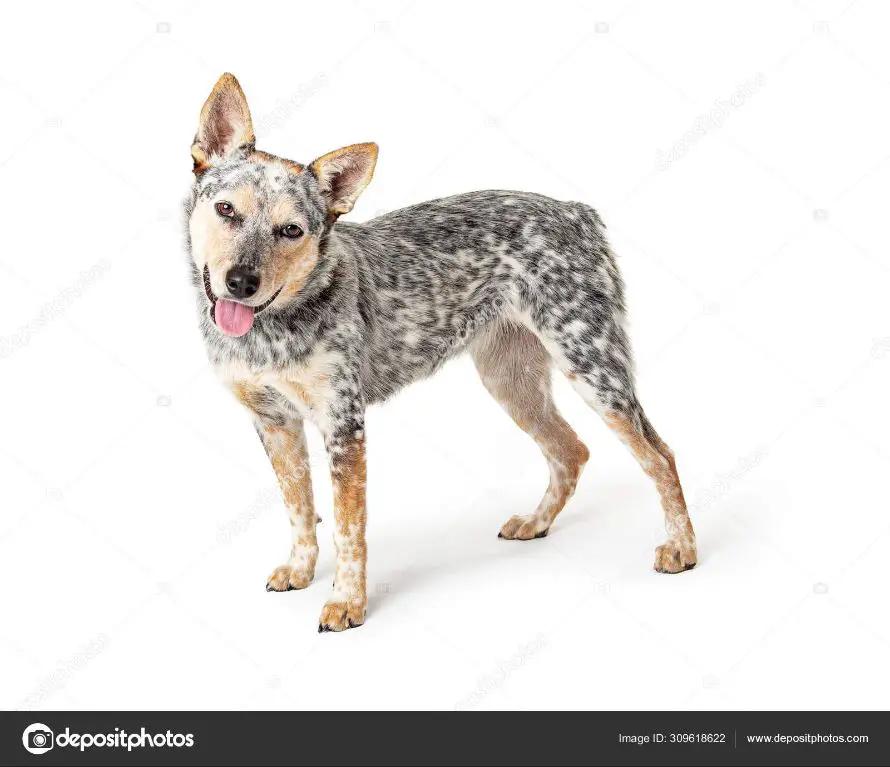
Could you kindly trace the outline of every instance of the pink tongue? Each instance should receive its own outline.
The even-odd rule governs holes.
[[[245,335],[251,328],[254,320],[254,309],[243,304],[223,299],[218,299],[215,306],[215,320],[217,325],[225,334],[236,337]]]

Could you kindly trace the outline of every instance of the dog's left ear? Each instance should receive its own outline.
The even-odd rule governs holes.
[[[357,198],[371,180],[378,155],[378,146],[374,143],[362,143],[348,146],[327,154],[311,163],[310,168],[318,180],[319,189],[327,205],[329,216],[335,217],[351,211]]]
[[[215,159],[223,159],[238,151],[252,150],[255,143],[255,137],[247,101],[237,79],[229,73],[225,73],[219,79],[201,110],[198,130],[191,150],[194,163],[194,172],[199,174],[212,164]]]

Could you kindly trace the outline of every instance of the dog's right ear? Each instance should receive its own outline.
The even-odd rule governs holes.
[[[201,111],[198,129],[191,151],[194,162],[194,173],[199,175],[215,162],[228,157],[236,152],[253,150],[255,137],[247,101],[237,79],[231,74],[225,73],[218,80]]]

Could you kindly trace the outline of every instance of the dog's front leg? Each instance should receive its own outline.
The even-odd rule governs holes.
[[[318,555],[316,532],[317,517],[314,506],[309,458],[303,421],[282,410],[266,389],[239,383],[233,386],[233,393],[251,413],[255,428],[270,460],[282,492],[289,517],[292,545],[287,563],[276,568],[267,579],[266,590],[278,592],[306,588],[313,579]]]
[[[337,552],[337,560],[332,594],[322,610],[318,631],[340,631],[362,625],[367,605],[366,584],[366,460],[363,421],[357,424],[355,418],[350,418],[349,430],[338,429],[324,435],[329,456],[334,498],[335,531],[334,536]]]
[[[291,530],[292,542],[290,556],[286,564],[276,568],[267,579],[266,591],[284,591],[306,588],[313,579],[318,555],[316,532],[317,515],[314,507],[309,458],[303,424],[300,420],[290,419],[284,427],[256,418],[255,425],[277,476],[286,504]]]

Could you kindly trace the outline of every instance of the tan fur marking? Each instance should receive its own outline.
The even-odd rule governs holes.
[[[334,484],[334,500],[337,507],[336,520],[340,534],[348,537],[353,529],[364,532],[365,518],[366,460],[364,439],[357,439],[345,445],[343,455],[338,458],[332,473]],[[360,545],[365,546],[363,540]]]
[[[249,154],[249,159],[261,162],[269,165],[280,164],[288,171],[298,175],[305,171],[305,166],[297,162],[283,158],[277,156],[260,150],[255,150]]]
[[[365,444],[363,439],[355,439],[346,443],[332,461],[331,473],[333,485],[336,529],[337,561],[333,593],[323,609],[319,623],[320,630],[340,631],[363,624],[367,604],[366,579],[367,548],[366,541],[366,469]]]
[[[305,482],[304,477],[308,468],[308,457],[305,453],[304,441],[286,429],[266,425],[263,429],[263,437],[270,445],[270,460],[279,479],[287,505],[303,509],[312,505],[312,491],[311,484]]]
[[[207,170],[209,166],[209,158],[199,144],[194,143],[191,148],[191,154],[193,161],[193,173],[197,176],[199,176]]]
[[[306,235],[291,245],[280,245],[272,260],[274,270],[281,275],[281,279],[276,280],[276,284],[284,283],[282,295],[289,298],[298,294],[302,289],[307,279],[318,263],[318,238]]]
[[[313,579],[318,553],[318,547],[315,529],[317,518],[314,506],[308,451],[302,424],[296,421],[285,427],[274,425],[261,417],[263,396],[260,390],[240,380],[232,385],[236,398],[256,415],[255,423],[281,488],[287,509],[291,528],[292,547],[288,563],[275,569],[267,581],[267,591],[281,591],[305,588]]]
[[[256,212],[258,205],[256,197],[256,188],[252,185],[248,184],[246,185],[229,189],[221,193],[222,197],[233,205],[237,215],[246,217],[251,215]],[[220,219],[220,223],[224,226],[228,225],[224,219]]]
[[[233,391],[235,395],[243,405],[253,412],[256,412],[261,408],[262,394],[260,390],[251,386],[243,381],[237,381],[232,384]]]
[[[231,234],[211,205],[199,205],[193,213],[189,223],[193,243],[192,254],[196,265],[201,271],[206,263],[212,275],[217,273],[222,274],[234,263],[234,244]]]
[[[656,549],[655,569],[661,572],[675,573],[692,568],[697,562],[695,537],[688,513],[673,454],[669,447],[652,431],[647,440],[645,428],[636,426],[627,416],[614,413],[604,415],[604,420],[629,447],[648,476],[653,480],[660,495],[665,517],[665,524],[669,537],[668,541]]]

